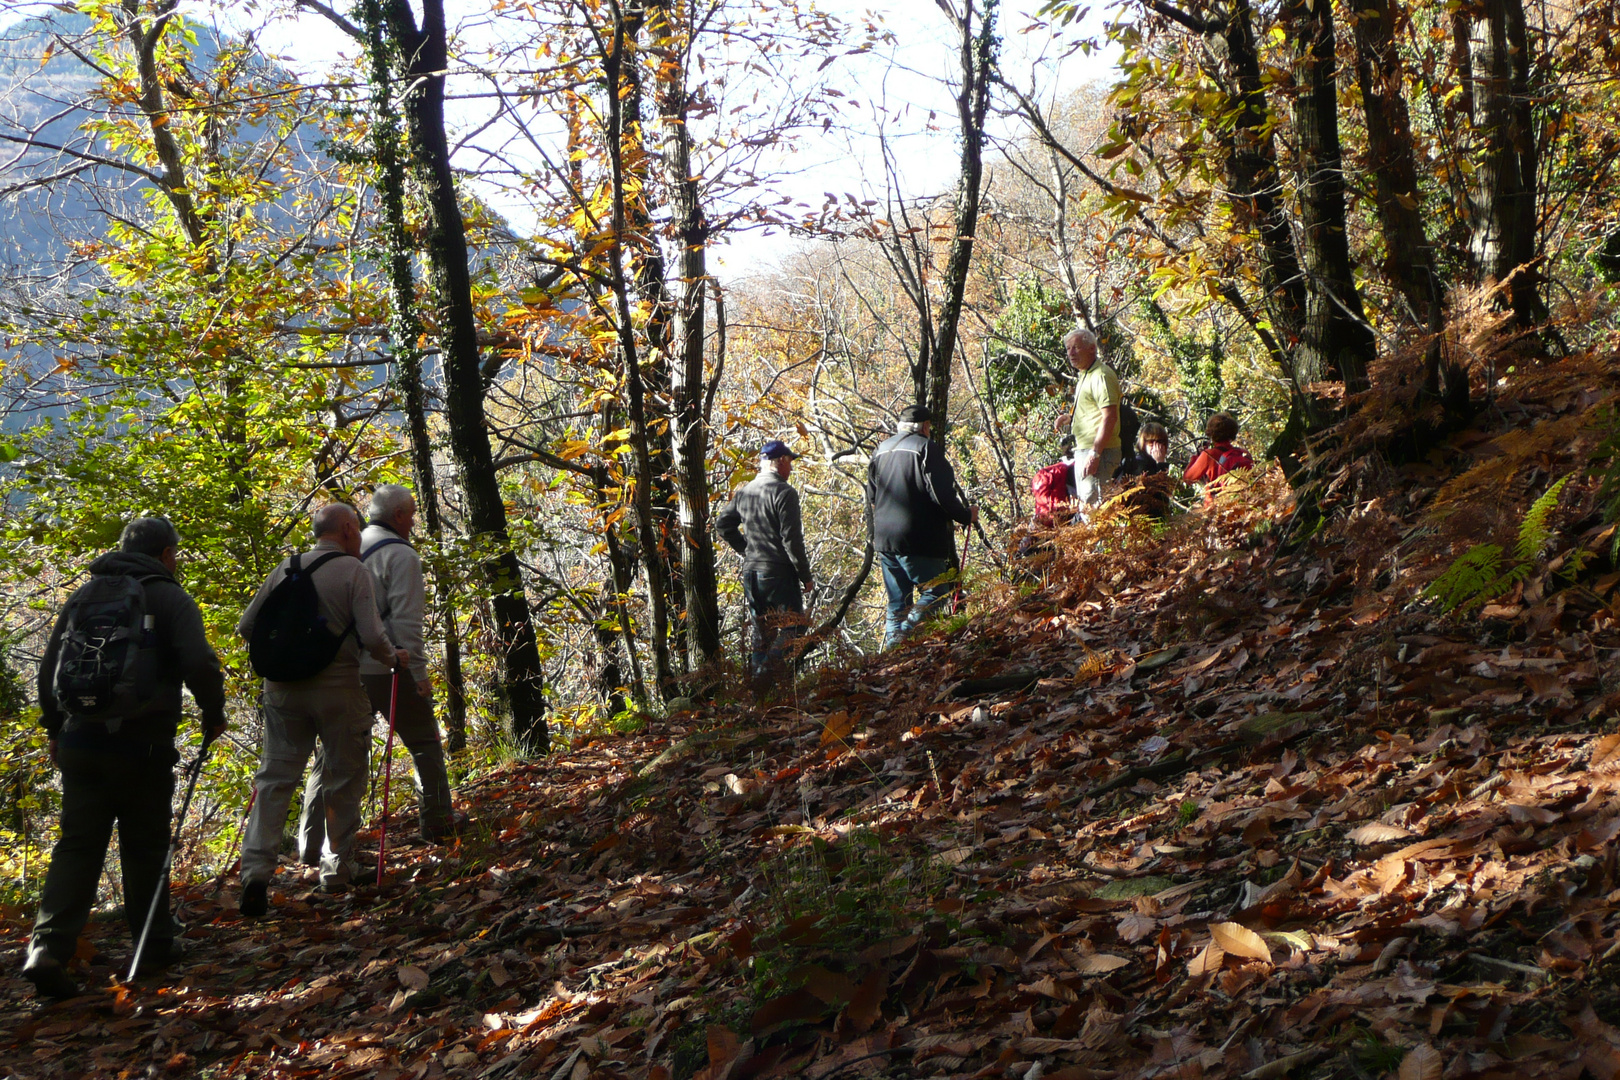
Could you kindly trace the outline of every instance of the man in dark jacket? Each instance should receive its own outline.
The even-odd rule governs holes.
[[[175,957],[173,924],[167,902],[168,882],[159,880],[169,843],[174,764],[180,759],[173,743],[181,720],[181,683],[189,688],[201,712],[203,730],[210,740],[226,728],[224,684],[220,662],[208,641],[198,606],[174,579],[180,535],[165,518],[145,517],[132,520],[122,533],[119,550],[101,556],[89,566],[94,577],[134,578],[144,595],[143,627],[136,650],[123,662],[145,664],[144,693],[127,708],[90,718],[76,713],[57,698],[57,666],[63,654],[71,602],[58,617],[40,666],[37,688],[52,759],[61,772],[60,836],[54,848],[23,972],[42,996],[64,998],[79,991],[66,969],[93,906],[114,824],[119,834],[125,916],[134,938],[139,936],[156,889],[163,891],[142,967],[154,971]]]
[[[887,594],[885,649],[907,634],[958,587],[950,572],[956,568],[954,524],[972,525],[977,519],[977,508],[965,506],[957,495],[954,472],[941,447],[930,442],[931,416],[925,408],[914,404],[901,412],[896,434],[878,447],[869,464],[866,492],[871,511],[874,549],[883,573]],[[912,606],[914,592],[918,602]]]
[[[765,676],[778,666],[782,654],[799,634],[803,607],[801,593],[809,593],[815,587],[804,544],[799,495],[788,481],[796,455],[781,440],[771,440],[762,448],[760,474],[743,486],[716,518],[716,529],[729,546],[743,556],[743,584],[751,619],[752,671],[757,679]]]

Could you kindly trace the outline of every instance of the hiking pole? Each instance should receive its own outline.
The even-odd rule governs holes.
[[[973,535],[971,524],[965,533],[958,575],[957,588],[953,595],[951,609],[951,615],[957,614],[963,595],[962,583],[966,564],[968,551]]]
[[[171,831],[171,838],[164,861],[157,879],[154,883],[154,892],[141,935],[136,947],[126,981],[133,981],[136,977],[160,903],[165,899],[165,888],[180,841],[180,832],[194,794],[204,759],[214,737],[205,731],[203,742],[192,765],[188,769],[189,779],[179,814]]]
[[[393,672],[389,713],[389,727],[385,744],[383,794],[381,813],[381,827],[377,868],[377,886],[382,887],[386,843],[391,773],[391,747],[394,734],[400,683],[400,669],[396,666]]]

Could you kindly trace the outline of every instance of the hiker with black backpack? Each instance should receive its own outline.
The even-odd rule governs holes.
[[[261,701],[263,736],[254,800],[242,848],[240,911],[256,917],[268,911],[268,888],[275,871],[291,800],[318,740],[322,750],[320,764],[326,838],[320,858],[320,882],[324,893],[345,893],[356,869],[351,858],[366,784],[373,708],[359,675],[362,650],[383,665],[409,667],[410,653],[391,644],[378,613],[371,575],[360,560],[362,531],[359,514],[348,504],[329,503],[313,513],[314,549],[285,559],[263,583],[239,622],[238,631],[249,643],[253,668],[264,680]]]
[[[199,608],[175,578],[180,536],[171,523],[162,517],[139,517],[124,527],[118,548],[90,563],[91,580],[72,594],[55,622],[38,673],[38,695],[52,760],[61,771],[60,835],[53,851],[23,971],[42,996],[66,999],[79,991],[67,968],[93,905],[114,826],[118,830],[125,916],[135,939],[153,912],[139,972],[153,972],[178,958],[164,869],[169,844],[182,684],[189,689],[201,713],[206,745],[226,729],[224,681],[219,659],[207,639]]]
[[[408,541],[415,525],[416,503],[412,491],[398,484],[381,484],[373,491],[368,507],[368,522],[362,533],[360,558],[373,576],[380,617],[390,640],[410,654],[409,671],[395,672],[367,654],[360,657],[360,675],[373,711],[390,720],[412,758],[418,783],[418,822],[421,839],[432,844],[453,838],[467,819],[454,809],[440,732],[435,716],[422,629],[426,591],[421,557]],[[299,829],[299,849],[303,863],[318,867],[325,836],[325,815],[318,750],[315,767],[309,771]]]

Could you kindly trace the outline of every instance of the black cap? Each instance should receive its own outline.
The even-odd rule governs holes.
[[[928,410],[923,405],[911,405],[904,408],[899,415],[900,422],[917,423],[932,422],[932,417]]]

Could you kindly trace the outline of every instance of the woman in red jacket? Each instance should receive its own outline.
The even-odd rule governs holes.
[[[1188,483],[1206,484],[1205,507],[1212,505],[1214,493],[1222,476],[1236,469],[1253,467],[1254,462],[1247,451],[1233,444],[1240,426],[1232,415],[1224,412],[1217,412],[1210,417],[1206,424],[1205,432],[1211,444],[1199,452],[1184,472],[1183,480]]]

